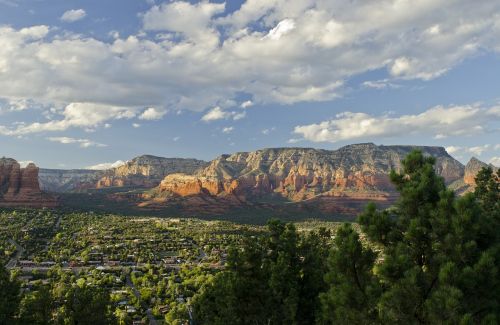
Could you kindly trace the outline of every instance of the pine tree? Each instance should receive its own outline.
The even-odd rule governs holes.
[[[486,171],[478,174],[478,188],[475,193],[456,200],[454,193],[446,188],[443,179],[437,176],[433,168],[434,158],[424,156],[420,151],[413,151],[403,162],[402,173],[391,172],[391,179],[401,196],[395,207],[384,211],[377,211],[374,205],[369,205],[364,213],[358,218],[363,230],[371,241],[383,246],[383,262],[376,266],[376,274],[383,291],[377,303],[379,322],[398,324],[449,324],[479,322],[491,323],[498,321],[498,222],[498,180]]]
[[[12,324],[14,317],[17,312],[18,307],[20,298],[19,297],[19,291],[20,287],[18,282],[10,277],[10,272],[4,268],[4,266],[0,264],[0,324]]]
[[[358,234],[349,224],[345,224],[337,231],[333,249],[330,254],[328,261],[328,272],[324,278],[329,287],[328,291],[320,295],[322,310],[321,318],[318,323],[325,324],[370,324],[375,323],[377,319],[376,306],[376,300],[379,294],[378,284],[374,276],[373,271],[376,255],[371,249],[363,247]]]

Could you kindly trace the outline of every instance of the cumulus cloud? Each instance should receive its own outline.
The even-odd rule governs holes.
[[[85,18],[86,14],[86,11],[83,9],[72,9],[62,13],[64,14],[60,17],[61,21],[67,22],[72,23],[70,22],[75,22],[84,18]]]
[[[461,157],[464,155],[470,155],[481,156],[486,152],[492,152],[499,151],[500,149],[500,145],[485,144],[483,145],[473,146],[469,147],[463,146],[448,146],[445,148],[449,154],[455,154]]]
[[[166,111],[164,110],[160,110],[156,108],[150,107],[151,108],[147,108],[139,117],[139,119],[146,120],[158,120],[162,118],[166,113]]]
[[[205,122],[209,122],[218,120],[227,119],[239,120],[245,117],[247,113],[243,112],[233,111],[227,111],[223,110],[218,106],[210,110],[203,116],[201,120]]]
[[[129,119],[136,116],[138,110],[133,108],[112,106],[89,103],[71,103],[64,108],[58,115],[62,115],[63,119],[55,119],[48,122],[37,122],[29,124],[21,124],[16,127],[10,129],[4,126],[0,126],[0,134],[9,135],[23,135],[33,133],[57,131],[64,131],[73,127],[82,128],[88,130],[92,130],[109,120],[116,119]]]
[[[21,168],[24,168],[31,163],[35,163],[33,161],[29,160],[27,161],[18,161],[18,164],[19,162]]]
[[[118,160],[118,161],[110,163],[102,163],[86,167],[85,168],[85,169],[96,170],[105,170],[113,168],[119,167],[126,164],[126,162],[121,160]]]
[[[241,103],[240,107],[243,108],[247,108],[252,106],[255,104],[250,100],[248,100],[246,101],[242,103]]]
[[[500,117],[500,107],[483,108],[478,106],[453,106],[449,107],[437,106],[418,114],[397,116],[395,117],[387,115],[375,116],[364,113],[342,112],[333,119],[316,124],[298,126],[294,127],[294,133],[300,135],[307,140],[315,142],[333,142],[376,138],[391,138],[408,135],[432,135],[436,138],[443,138],[451,136],[478,134],[488,131],[488,125]]]
[[[500,51],[498,16],[500,12],[500,1],[486,1],[479,5],[468,0],[446,1],[376,1],[352,2],[312,0],[247,0],[234,12],[226,13],[224,3],[204,2],[173,1],[154,6],[142,15],[142,28],[134,35],[123,37],[117,34],[105,40],[95,38],[90,35],[77,35],[46,26],[19,28],[0,25],[0,100],[26,99],[47,107],[65,107],[74,103],[84,103],[89,106],[120,107],[136,116],[145,107],[152,107],[159,111],[188,109],[201,112],[218,105],[228,112],[222,103],[236,99],[243,92],[256,102],[290,104],[303,101],[326,101],[342,95],[344,82],[354,76],[377,69],[386,69],[393,79],[429,79],[438,77],[462,61],[482,51]],[[68,125],[85,129],[90,126],[70,122],[63,116],[63,120],[40,122],[23,131],[4,125],[0,129],[4,133],[16,134],[40,127],[47,129],[63,129]],[[84,9],[75,9],[64,14],[69,22],[85,16]],[[99,123],[100,127],[114,118],[116,112]],[[226,118],[237,118],[235,113]]]
[[[295,23],[293,19],[284,19],[277,24],[277,26],[270,30],[268,34],[264,37],[264,39],[268,38],[272,40],[277,40],[291,31],[295,28]]]
[[[57,142],[63,144],[77,144],[81,147],[83,148],[96,147],[106,147],[107,145],[100,143],[87,139],[80,139],[68,137],[50,137],[46,139],[53,142]]]

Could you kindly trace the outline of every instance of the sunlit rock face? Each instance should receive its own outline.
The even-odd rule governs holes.
[[[178,197],[209,196],[222,199],[223,204],[231,197],[240,201],[251,202],[263,197],[275,196],[291,202],[317,201],[326,206],[332,206],[327,202],[339,202],[341,197],[343,201],[356,200],[394,200],[395,191],[389,179],[390,170],[400,171],[402,159],[414,149],[421,149],[425,154],[436,157],[436,171],[448,184],[464,177],[464,166],[448,154],[443,147],[392,146],[378,146],[370,143],[345,146],[337,150],[326,150],[303,148],[277,148],[223,155],[211,161],[207,167],[200,169],[192,174],[171,174],[164,178],[156,189],[147,195],[144,199],[167,202]]]
[[[464,178],[464,183],[468,185],[474,186],[476,185],[475,180],[475,178],[478,172],[483,168],[488,166],[487,164],[481,161],[474,157],[469,160],[465,167]]]
[[[38,176],[39,169],[32,163],[28,164],[25,168],[21,168],[19,163],[15,160],[10,158],[0,158],[0,206],[38,207],[52,207],[56,206],[56,202],[55,198],[42,192],[39,185]]]

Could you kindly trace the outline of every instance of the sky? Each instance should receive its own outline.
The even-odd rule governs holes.
[[[222,154],[273,147],[309,147],[333,149],[352,143],[401,144],[442,146],[464,164],[473,156],[500,167],[500,1],[438,0],[341,0],[162,1],[158,0],[0,0],[0,156],[8,156],[23,162],[32,161],[44,168],[103,168],[142,154],[210,160]]]

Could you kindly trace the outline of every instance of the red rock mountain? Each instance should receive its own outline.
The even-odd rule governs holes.
[[[38,175],[39,169],[32,163],[28,164],[26,168],[21,168],[19,164],[16,160],[8,158],[0,158],[0,206],[27,207],[52,207],[56,206],[56,199],[42,192],[39,186]]]
[[[450,186],[454,191],[460,195],[463,195],[472,191],[474,191],[475,187],[475,178],[477,174],[482,168],[487,167],[491,167],[495,172],[498,168],[490,164],[490,165],[487,164],[474,157],[472,157],[466,165],[464,169],[464,175],[463,179],[460,179],[451,184]]]
[[[419,148],[426,154],[436,157],[436,170],[448,184],[464,177],[464,166],[452,157],[441,147],[393,146],[378,146],[370,143],[345,146],[337,150],[326,150],[303,148],[287,148],[267,149],[250,152],[242,152],[229,155],[223,155],[214,160],[206,167],[191,175],[183,174],[171,174],[165,177],[158,187],[146,195],[142,206],[168,205],[172,202],[191,207],[202,198],[206,201],[227,204],[238,202],[258,202],[272,198],[298,203],[325,205],[327,210],[357,202],[366,202],[371,199],[386,202],[392,202],[396,194],[388,178],[391,169],[400,170],[402,160],[412,149]]]

